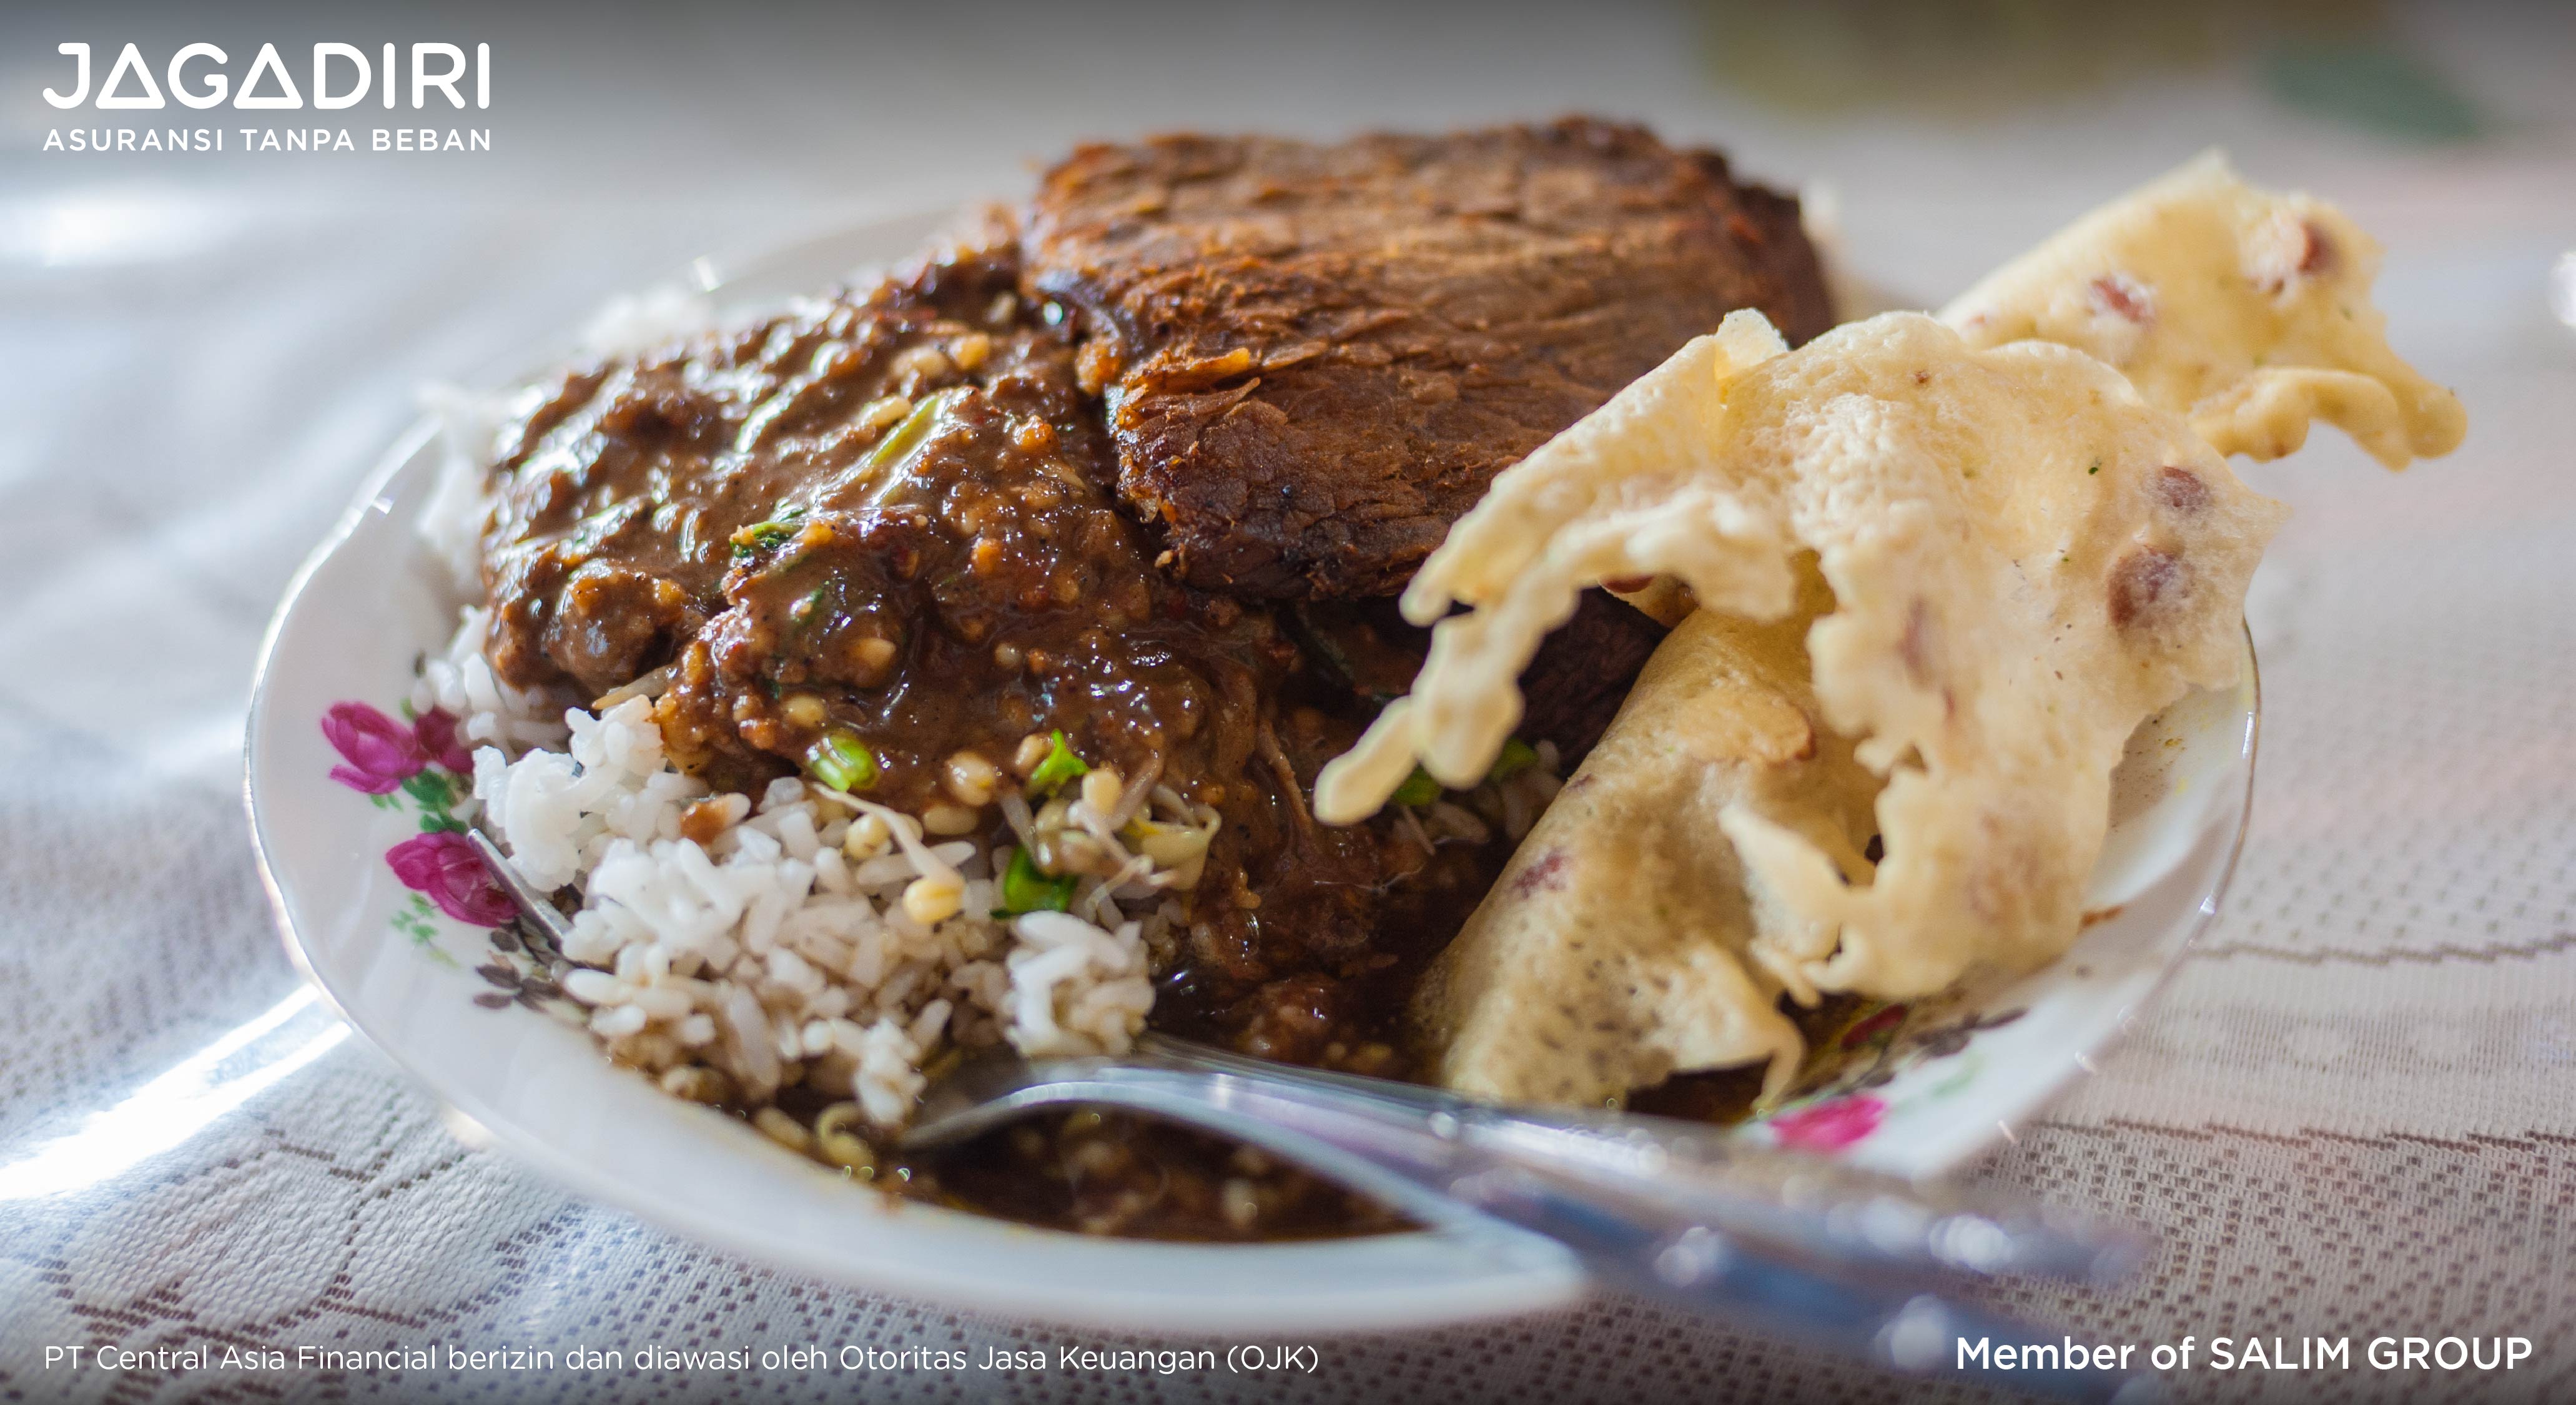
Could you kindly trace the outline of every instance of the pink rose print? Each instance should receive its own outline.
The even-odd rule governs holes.
[[[1875,1132],[1881,1123],[1887,1108],[1877,1097],[1857,1096],[1809,1106],[1773,1118],[1769,1124],[1780,1145],[1821,1152],[1833,1152],[1848,1148]]]
[[[426,894],[439,909],[459,921],[483,927],[502,927],[516,915],[508,897],[492,880],[480,858],[462,833],[435,829],[406,840],[386,852],[385,859],[394,873],[407,887]]]
[[[332,705],[320,723],[325,737],[348,763],[332,768],[331,777],[354,789],[372,795],[390,794],[425,767],[429,760],[414,729],[362,702],[344,701]]]
[[[457,733],[458,720],[441,710],[433,709],[419,715],[414,724],[414,735],[421,751],[430,760],[458,775],[470,775],[472,770],[471,750],[460,739]]]

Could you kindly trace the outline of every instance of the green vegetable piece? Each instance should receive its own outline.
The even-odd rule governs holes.
[[[1422,807],[1436,802],[1442,794],[1442,786],[1418,764],[1405,782],[1396,789],[1391,798],[1397,803],[1409,807]]]
[[[1517,737],[1506,741],[1487,777],[1488,781],[1500,781],[1539,765],[1540,758],[1536,749]]]
[[[1051,750],[1030,775],[1029,785],[1032,793],[1041,796],[1049,795],[1065,784],[1086,775],[1090,768],[1072,749],[1063,730],[1051,731]]]
[[[794,535],[795,529],[787,522],[772,520],[754,524],[735,533],[730,539],[733,558],[743,559],[785,543]]]
[[[1042,872],[1026,848],[1015,848],[1004,873],[1001,892],[1004,912],[1014,915],[1040,910],[1063,911],[1069,909],[1078,881],[1072,874],[1050,877]]]
[[[857,735],[845,729],[835,729],[825,734],[806,754],[807,767],[821,783],[834,790],[846,792],[871,788],[881,776],[881,767],[877,759]]]
[[[963,396],[965,387],[949,387],[926,398],[911,410],[862,461],[863,468],[871,473],[906,459],[926,440],[939,414]]]

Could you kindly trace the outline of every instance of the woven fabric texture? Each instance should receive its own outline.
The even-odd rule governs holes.
[[[2242,471],[2297,509],[2252,602],[2266,707],[2254,827],[2221,921],[2118,1052],[1972,1175],[2155,1225],[2165,1250],[2135,1283],[2106,1293],[2015,1287],[1991,1300],[2103,1341],[2520,1334],[2538,1347],[2511,1375],[2193,1370],[2171,1381],[2184,1399],[2567,1399],[2576,1384],[2576,822],[2576,492],[2568,403],[2576,391],[2576,337],[2546,310],[2545,271],[2570,234],[2563,202],[2534,201],[2520,224],[2456,215],[2397,221],[2386,293],[2400,347],[2467,397],[2473,430],[2459,456],[2390,477],[2329,431],[2297,462]],[[166,212],[171,243],[119,263],[0,267],[0,724],[0,983],[0,1165],[69,1132],[295,988],[253,868],[239,791],[241,720],[258,636],[290,572],[408,419],[417,381],[469,374],[704,244],[744,237],[741,211],[690,207],[601,227],[511,210],[212,214],[181,201]],[[48,1369],[47,1347],[347,1349],[388,1345],[947,1348],[1198,1345],[1061,1329],[841,1290],[729,1260],[577,1199],[448,1135],[430,1098],[354,1039],[203,1130],[84,1191],[0,1202],[0,1399],[1172,1401],[1978,1399],[1977,1391],[1903,1384],[1783,1345],[1618,1298],[1513,1321],[1319,1341],[1313,1374],[939,1371],[354,1372],[274,1375]],[[1929,260],[1963,273],[1999,255],[1992,222]],[[2031,235],[2072,209],[2032,193],[2002,222]]]

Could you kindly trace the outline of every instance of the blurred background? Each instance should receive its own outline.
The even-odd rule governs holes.
[[[2295,463],[2247,472],[2299,510],[2255,596],[2269,713],[2256,833],[2225,922],[2121,1057],[1985,1172],[2061,1198],[2134,1208],[2176,1244],[2169,1275],[2111,1303],[2047,1299],[2040,1310],[2137,1338],[2217,1312],[2279,1332],[2413,1326],[2441,1312],[2566,1321],[2576,1308],[2556,1261],[2576,1187],[2564,1156],[2576,1046],[2576,734],[2564,722],[2576,655],[2576,7],[2278,0],[2277,4],[1588,0],[1578,4],[398,6],[8,6],[0,16],[0,897],[0,981],[42,997],[0,1004],[0,1160],[169,1068],[294,988],[255,879],[240,809],[240,734],[256,643],[286,580],[416,409],[423,380],[493,381],[610,296],[685,265],[877,215],[1018,194],[1073,142],[1189,127],[1334,135],[1374,126],[1435,129],[1583,110],[1649,122],[1829,211],[1850,267],[1906,300],[1932,305],[2078,213],[2217,144],[2258,184],[2307,188],[2340,204],[2390,248],[2379,294],[2400,353],[2463,391],[2473,426],[2462,455],[2390,478],[2329,432]],[[0,1386],[41,1340],[215,1332],[360,1344],[403,1332],[652,1330],[693,1293],[786,1330],[915,1331],[924,1310],[817,1292],[679,1246],[447,1141],[425,1097],[356,1040],[99,1199],[0,1205]],[[392,124],[393,114],[55,110],[67,41],[92,44],[97,82],[129,41],[157,66],[183,42],[221,44],[237,80],[261,41],[278,43],[296,76],[319,40],[490,43],[491,110],[398,115],[492,134],[473,154],[48,152],[47,136],[71,128]],[[1513,1339],[1526,1379],[1592,1382],[1635,1369],[1631,1399],[1723,1368],[1755,1390],[1794,1357],[1621,1307],[1560,1316]],[[2346,1273],[2456,1275],[2362,1323]],[[1605,1325],[1685,1342],[1662,1356],[1554,1354]],[[2214,1125],[2274,1137],[2248,1151],[2156,1131]],[[1428,1338],[1424,1360],[1493,1353],[1460,1331]],[[2473,1153],[2481,1136],[2520,1146],[2509,1182]],[[2446,967],[2435,952],[2519,952]]]
[[[11,5],[0,25],[0,477],[18,507],[0,533],[13,657],[43,663],[28,705],[107,744],[168,746],[168,704],[66,658],[90,637],[83,576],[166,578],[139,636],[188,658],[241,657],[287,573],[412,407],[419,380],[491,376],[608,296],[706,253],[751,250],[850,219],[1024,193],[1039,166],[1080,140],[1194,126],[1332,135],[1375,125],[1431,129],[1584,110],[1648,121],[1670,139],[1719,145],[1751,176],[1810,193],[1840,229],[1848,263],[1901,297],[1933,305],[2083,209],[2217,144],[2254,180],[2325,192],[2402,253],[2388,271],[2402,351],[2438,365],[2457,348],[2564,366],[2571,342],[2546,301],[2550,260],[2568,245],[2576,178],[2576,7],[2298,0],[2092,5],[2025,0],[1299,5],[996,3],[975,4],[330,7]],[[491,43],[491,110],[401,115],[435,126],[489,128],[492,150],[470,153],[86,152],[41,149],[66,128],[328,125],[393,125],[373,101],[342,113],[57,111],[41,95],[71,84],[61,42],[92,43],[99,84],[122,44],[139,43],[156,68],[183,42],[220,44],[238,80],[260,42],[277,41],[300,82],[314,40]],[[230,718],[168,759],[190,776],[230,784]],[[191,674],[191,713],[240,703],[237,668]],[[193,599],[220,590],[225,620],[200,618]],[[146,550],[139,522],[171,524]]]

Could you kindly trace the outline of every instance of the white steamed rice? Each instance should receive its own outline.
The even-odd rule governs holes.
[[[923,1066],[946,1050],[1008,1042],[1030,1056],[1124,1052],[1152,1004],[1148,938],[1167,942],[1173,916],[1161,885],[1085,879],[1074,907],[1101,920],[1043,911],[999,919],[993,854],[978,840],[926,843],[918,819],[786,777],[759,797],[719,796],[666,760],[648,699],[635,695],[596,712],[571,707],[550,721],[548,702],[501,685],[480,653],[486,618],[470,609],[448,653],[425,661],[411,702],[461,717],[460,735],[473,745],[476,814],[534,886],[582,893],[555,984],[613,1058],[655,1076],[673,1093],[759,1110],[789,1085],[852,1101],[880,1132],[902,1126],[927,1080]],[[703,844],[682,834],[683,815],[704,801],[722,827]],[[923,880],[953,903],[905,901]]]

